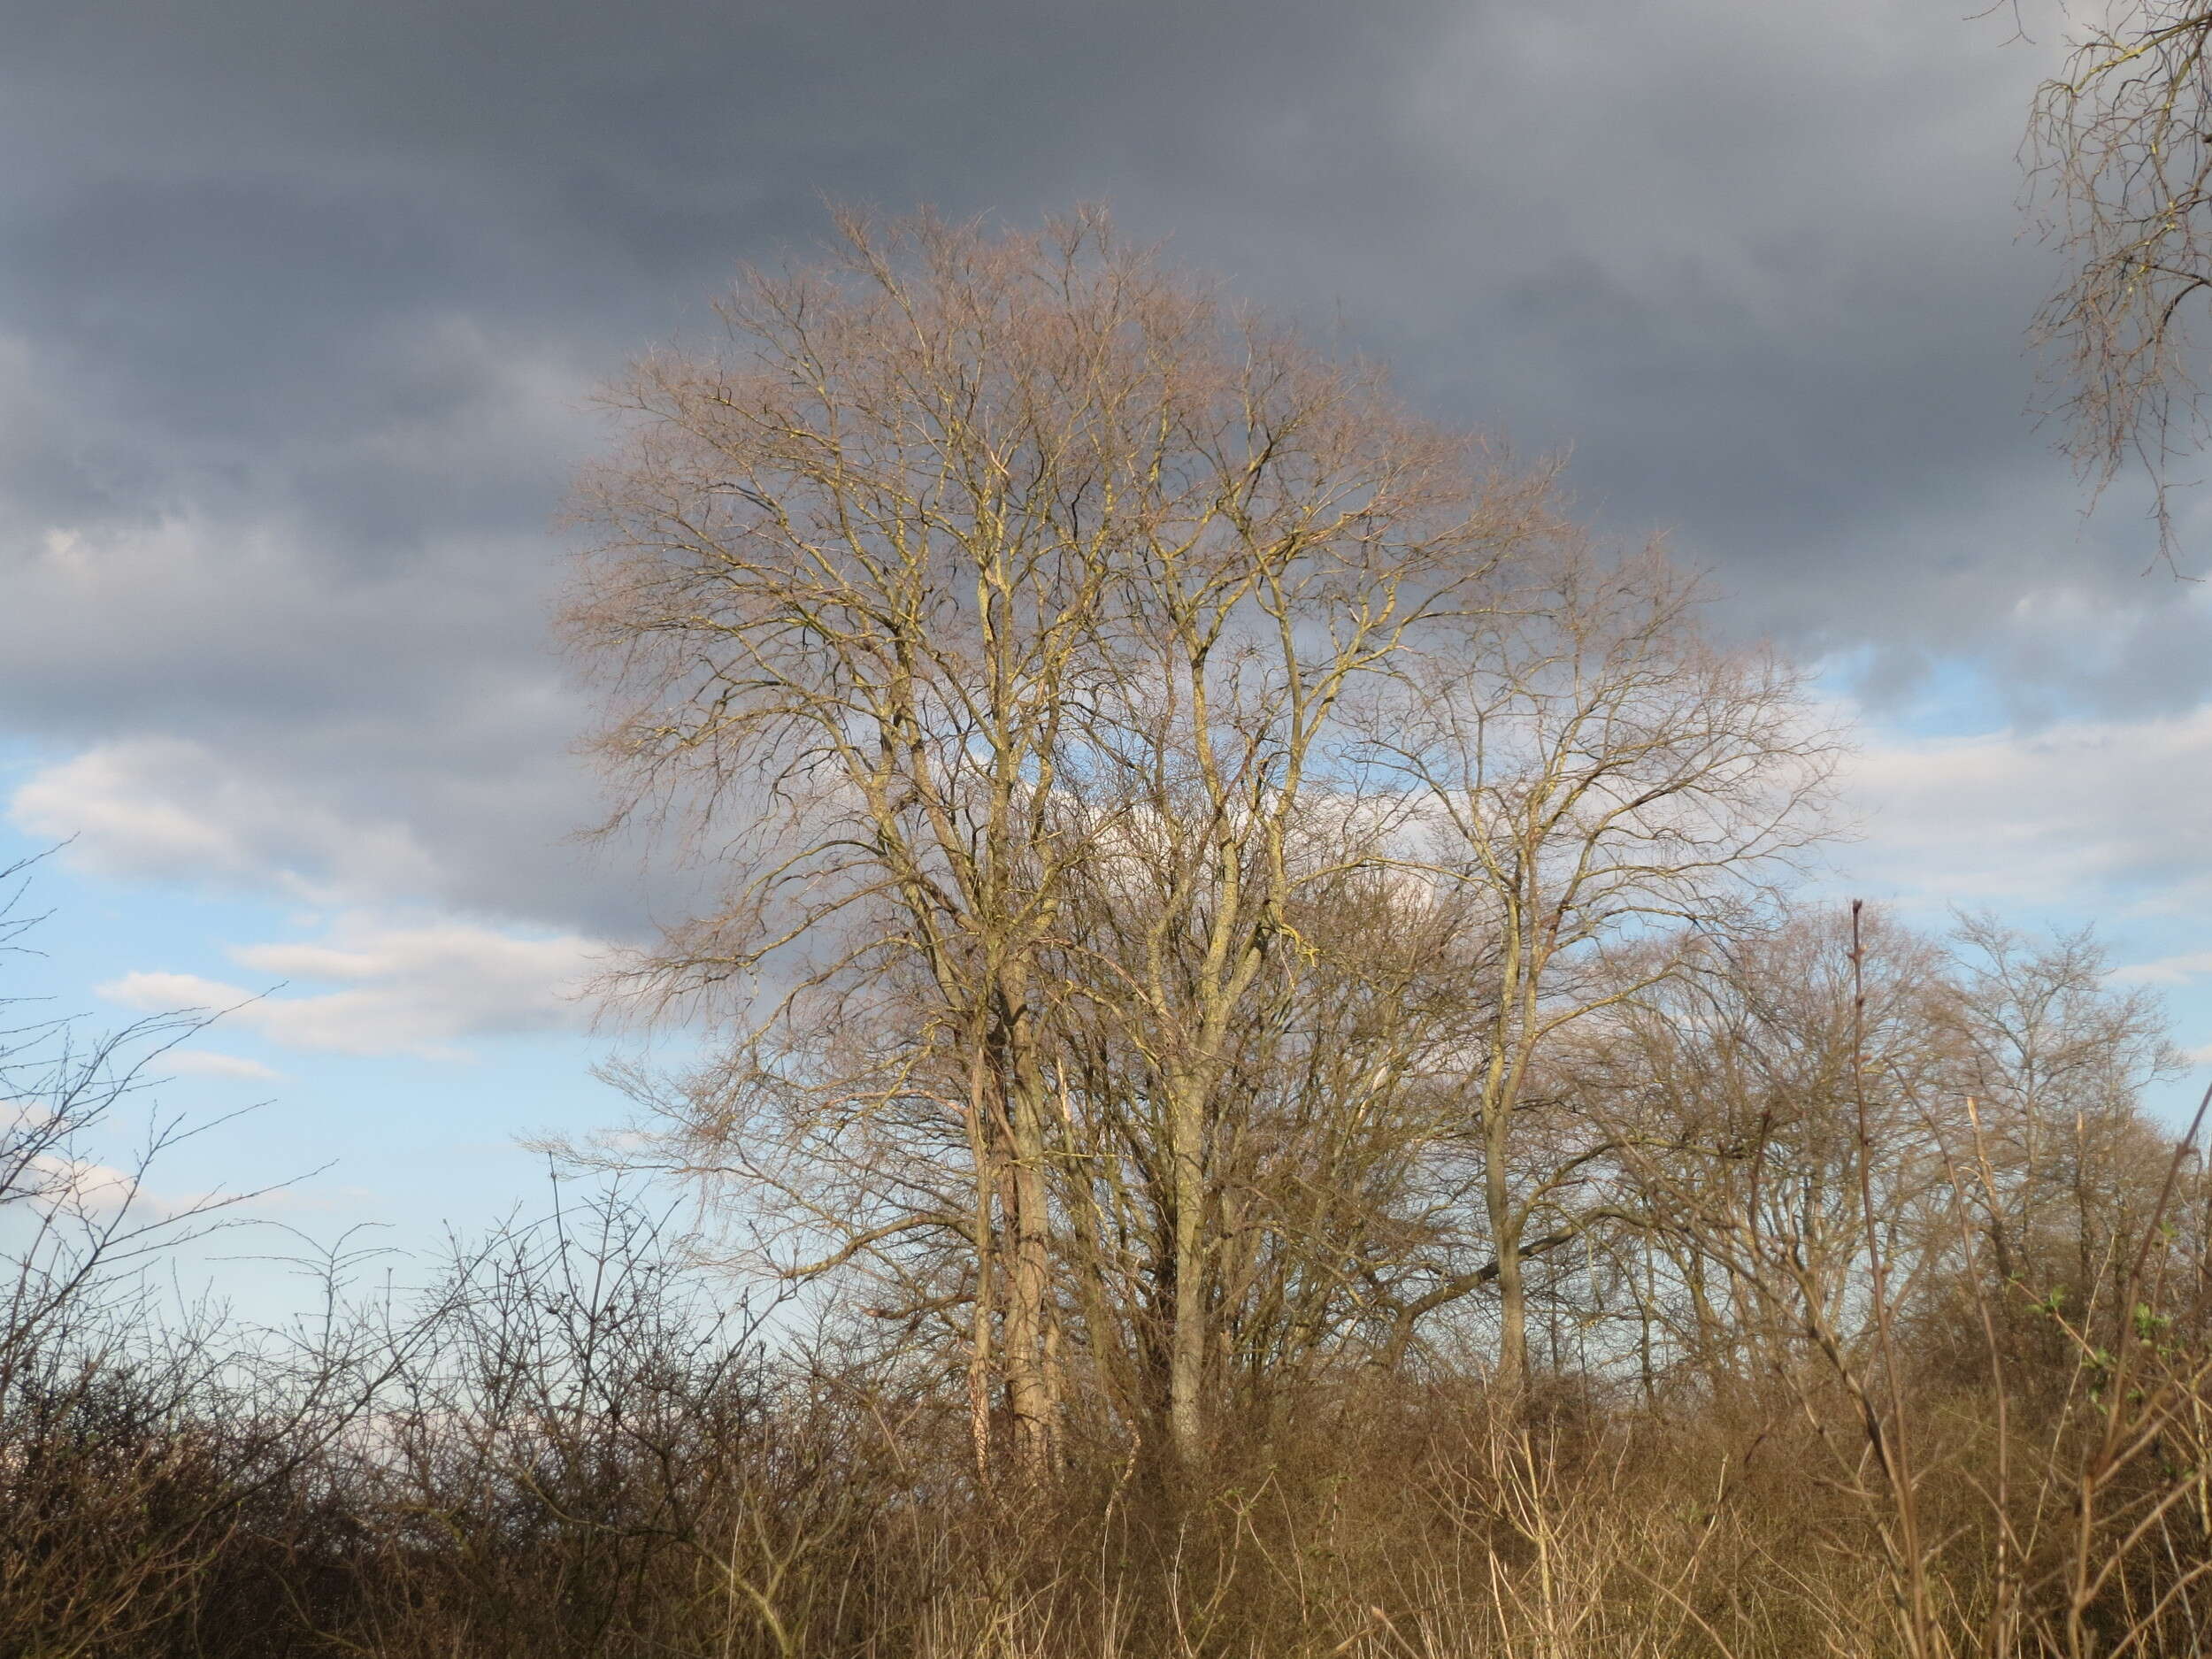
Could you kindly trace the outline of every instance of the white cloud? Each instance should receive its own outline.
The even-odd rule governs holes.
[[[1864,816],[1866,840],[1848,861],[1855,872],[1912,893],[1964,902],[2062,900],[2072,904],[2124,902],[2153,887],[2169,910],[2212,905],[2212,705],[2182,714],[2134,721],[2073,719],[2026,734],[2008,730],[1961,738],[1874,740],[1847,767],[1845,783]],[[2206,971],[2195,957],[2150,965],[2149,978]]]
[[[342,987],[309,995],[258,994],[256,987],[189,973],[138,971],[96,987],[100,995],[142,1011],[188,1007],[229,1010],[225,1020],[285,1047],[359,1055],[409,1054],[438,1059],[462,1058],[465,1039],[559,1029],[580,1025],[587,1010],[577,995],[602,946],[579,934],[527,938],[454,920],[399,926],[357,914],[340,918],[324,941],[260,943],[234,948],[228,954],[242,967],[270,980],[310,979]]]
[[[266,1064],[250,1058],[206,1050],[180,1048],[164,1056],[163,1068],[175,1075],[197,1075],[273,1082],[283,1075]]]
[[[425,890],[435,878],[434,861],[404,825],[354,819],[299,791],[235,771],[204,745],[173,738],[141,737],[104,743],[41,771],[18,787],[8,804],[11,821],[34,837],[57,841],[74,837],[68,856],[73,863],[101,874],[164,880],[204,880],[263,888],[273,884],[296,895],[327,901],[342,893],[388,894]]]
[[[2212,973],[2212,951],[2200,951],[2162,957],[2147,962],[2126,965],[2116,971],[2111,977],[2118,980],[2171,987],[2185,985],[2199,977]]]
[[[59,1154],[38,1154],[28,1159],[27,1193],[33,1204],[42,1213],[65,1211],[83,1215],[112,1215],[143,1202],[157,1210],[166,1208],[146,1194],[138,1176],[116,1167]]]

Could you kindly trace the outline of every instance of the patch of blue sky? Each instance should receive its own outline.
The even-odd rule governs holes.
[[[1860,751],[1875,762],[1862,776],[1880,780],[1883,762],[1909,762],[1911,787],[1847,787],[1845,810],[1858,817],[1858,838],[1834,847],[1814,890],[1831,900],[1864,896],[1924,926],[1941,928],[1957,909],[1989,911],[2024,933],[2093,930],[2109,953],[2119,982],[2147,985],[2166,1001],[2176,1041],[2195,1062],[2187,1072],[2155,1088],[2150,1106],[2166,1122],[2186,1122],[2212,1074],[2212,887],[2188,838],[2201,833],[2186,803],[2194,779],[2144,775],[2161,764],[2187,767],[2201,752],[2185,741],[2147,738],[2167,716],[2131,722],[2083,718],[2042,726],[2018,722],[2019,702],[1980,664],[1962,657],[1936,657],[1915,664],[1909,683],[1878,698],[1860,698],[1869,677],[1884,667],[1870,648],[1832,657],[1820,666],[1816,691],[1855,715]],[[2159,818],[2173,815],[2172,833],[2161,834]]]
[[[273,1041],[234,1013],[193,1036],[148,1069],[157,1084],[137,1095],[85,1153],[102,1164],[125,1164],[154,1117],[209,1125],[165,1149],[148,1180],[153,1204],[183,1205],[213,1194],[280,1189],[236,1212],[273,1225],[225,1235],[190,1257],[256,1317],[276,1317],[312,1287],[280,1265],[215,1267],[216,1257],[310,1255],[351,1234],[412,1256],[435,1248],[449,1230],[467,1234],[545,1202],[547,1161],[518,1144],[526,1135],[584,1136],[620,1124],[627,1103],[592,1070],[617,1041],[582,1025],[464,1034],[437,1053],[365,1053]],[[244,946],[319,942],[328,916],[292,904],[180,883],[119,880],[73,867],[65,849],[35,864],[22,908],[46,918],[22,942],[35,952],[0,961],[0,995],[31,1000],[17,1010],[78,1018],[85,1033],[118,1029],[147,1011],[111,994],[117,982],[150,968],[265,992],[275,979],[243,969],[232,953]],[[48,850],[17,830],[0,827],[0,865]],[[279,996],[328,995],[329,986],[295,980]]]

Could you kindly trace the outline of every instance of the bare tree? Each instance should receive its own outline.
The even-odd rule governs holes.
[[[1116,559],[1158,502],[1151,426],[1205,307],[1088,217],[1005,240],[923,219],[884,232],[849,217],[832,263],[778,276],[751,272],[721,306],[728,348],[712,357],[648,359],[615,401],[635,416],[628,452],[587,480],[586,510],[607,537],[569,618],[575,639],[625,698],[603,744],[632,813],[651,802],[709,836],[721,887],[715,910],[673,930],[638,978],[663,1000],[726,989],[743,1010],[766,980],[782,980],[721,1083],[724,1094],[805,1095],[802,1116],[880,1118],[891,1102],[939,1104],[954,1115],[970,1191],[845,1225],[818,1208],[807,1219],[833,1235],[822,1267],[918,1232],[962,1238],[973,1264],[967,1292],[979,1436],[987,1376],[1001,1372],[1027,1458],[1044,1456],[1050,1431],[1043,1134],[1048,1102],[1036,1049],[1033,964],[1053,930],[1061,875],[1084,849],[1054,810],[1066,715],[1087,695]],[[820,1039],[895,980],[912,1040],[858,1056],[826,1052]],[[726,1100],[694,1129],[731,1127]]]
[[[1344,717],[1355,702],[1455,619],[1488,606],[1491,579],[1546,527],[1543,479],[1500,475],[1466,441],[1414,419],[1392,405],[1372,372],[1326,364],[1284,336],[1248,326],[1226,375],[1180,419],[1194,492],[1135,550],[1126,573],[1131,608],[1119,676],[1094,717],[1096,803],[1127,826],[1117,856],[1134,867],[1137,903],[1077,976],[1111,1019],[1115,1042],[1135,1061],[1135,1090],[1169,1177],[1161,1202],[1172,1226],[1161,1273],[1171,1292],[1166,1388],[1171,1434],[1187,1459],[1205,1443],[1208,1375],[1217,1344],[1229,1234],[1240,1226],[1228,1194],[1253,1093],[1238,1086],[1234,1062],[1317,948],[1295,930],[1327,884],[1381,861],[1381,843],[1346,756],[1357,736]]]
[[[2187,1064],[2167,1040],[2165,1011],[2147,987],[2113,986],[2109,956],[2087,931],[2034,941],[1986,916],[1966,916],[1955,933],[1954,1004],[1962,1089],[1974,1104],[1978,1163],[1986,1171],[1987,1226],[1997,1274],[2042,1300],[2056,1291],[2078,1308],[2108,1302],[2156,1199],[2170,1148],[2139,1110],[2145,1090],[2181,1072]]]
[[[1633,1000],[1678,971],[1681,949],[1608,956],[1608,946],[1741,927],[1795,856],[1817,839],[1834,739],[1809,716],[1793,674],[1763,654],[1722,651],[1700,633],[1694,588],[1655,552],[1615,564],[1569,536],[1518,574],[1521,586],[1454,649],[1408,661],[1402,695],[1380,705],[1367,751],[1422,807],[1407,870],[1463,901],[1471,923],[1494,936],[1494,960],[1464,1048],[1464,1107],[1479,1127],[1485,1263],[1440,1270],[1432,1286],[1401,1310],[1409,1321],[1494,1285],[1500,1310],[1499,1380],[1517,1389],[1528,1372],[1526,1260],[1572,1242],[1605,1206],[1576,1204],[1609,1148],[1603,1134],[1568,1130],[1540,1083],[1549,1056],[1581,1022]]]
[[[2037,318],[2036,335],[2053,353],[2064,384],[2057,411],[2068,423],[2068,449],[2098,493],[2129,463],[2140,463],[2152,479],[2162,552],[2170,557],[2173,539],[2168,491],[2171,463],[2199,447],[2204,435],[2195,364],[2200,316],[2212,278],[2212,9],[2198,0],[2126,0],[2097,11],[2075,37],[2064,71],[2039,88],[2029,131],[2035,180],[2049,206],[2051,232],[2073,262],[2071,276]]]

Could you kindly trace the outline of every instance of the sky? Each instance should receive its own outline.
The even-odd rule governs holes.
[[[2098,923],[2127,977],[2168,994],[2184,1047],[2212,1053],[2212,587],[2156,572],[2140,486],[2119,484],[2095,512],[2036,419],[2027,322],[2060,270],[2024,216],[2019,144],[2028,99],[2061,49],[2055,10],[1985,16],[1920,0],[817,0],[805,7],[739,0],[81,1],[11,8],[0,73],[0,856],[37,853],[42,956],[6,964],[9,987],[103,1024],[176,1005],[243,1006],[170,1057],[165,1100],[204,1115],[262,1102],[163,1166],[178,1195],[304,1177],[261,1211],[319,1240],[368,1226],[403,1242],[540,1201],[545,1170],[515,1137],[613,1123],[624,1108],[590,1068],[624,1043],[576,993],[595,963],[668,903],[632,859],[578,844],[598,799],[572,748],[590,710],[546,640],[568,552],[553,525],[567,476],[608,437],[590,390],[638,351],[695,333],[738,261],[802,252],[826,230],[826,200],[1025,221],[1081,202],[1108,202],[1127,231],[1393,367],[1416,403],[1537,453],[1566,450],[1581,511],[1621,537],[1658,534],[1710,577],[1724,633],[1774,640],[1860,726],[1847,803],[1861,829],[1827,881],[1932,921],[1963,903],[2046,926]],[[2182,492],[2181,564],[2212,572],[2212,495]]]

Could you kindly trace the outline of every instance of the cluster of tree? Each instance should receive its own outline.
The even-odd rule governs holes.
[[[1962,1248],[1947,1196],[1977,1181],[2001,1267],[2042,1256],[2060,1186],[2078,1181],[2071,1293],[2085,1295],[2139,1238],[2166,1147],[2135,1115],[2141,1087],[2173,1063],[2147,1003],[2103,988],[2104,964],[2083,940],[2036,949],[1980,921],[1943,946],[1787,903],[1786,879],[1819,834],[1832,741],[1785,667],[1706,637],[1690,587],[1654,551],[1608,558],[1558,513],[1551,481],[1409,416],[1364,368],[1333,364],[1081,217],[1034,236],[849,220],[836,264],[745,281],[724,308],[726,350],[648,360],[621,394],[631,439],[587,492],[602,538],[570,622],[618,697],[604,743],[630,812],[657,812],[722,877],[716,900],[634,968],[632,992],[725,1022],[715,1063],[673,1083],[635,1077],[659,1163],[708,1183],[780,1274],[838,1279],[898,1352],[966,1379],[980,1451],[1001,1420],[1033,1466],[1084,1413],[1202,1457],[1210,1422],[1246,1416],[1281,1386],[1473,1352],[1508,1393],[1528,1378],[1532,1310],[1605,1364],[1696,1353],[1725,1370],[1779,1313],[1744,1300],[1786,1257],[1801,1311],[1855,1339],[1874,1281],[1896,1306]]]
[[[1701,637],[1690,588],[1655,553],[1608,560],[1556,512],[1550,483],[1398,408],[1371,370],[1333,363],[1080,217],[1034,236],[849,220],[837,264],[748,280],[724,306],[727,351],[648,360],[625,391],[633,441],[587,488],[604,541],[569,619],[619,700],[605,743],[630,811],[661,813],[729,879],[636,971],[634,990],[737,1028],[712,1068],[652,1097],[674,1164],[724,1182],[788,1274],[851,1273],[896,1339],[965,1371],[981,1451],[999,1396],[1025,1462],[1044,1463],[1064,1416],[1093,1404],[1201,1456],[1210,1421],[1286,1375],[1402,1360],[1478,1289],[1495,1287],[1503,1386],[1526,1373],[1527,1264],[1586,1232],[1610,1137],[1581,1133],[1549,1075],[1569,1035],[1673,977],[1705,938],[1734,936],[1790,855],[1809,844],[1827,752],[1787,670]]]

